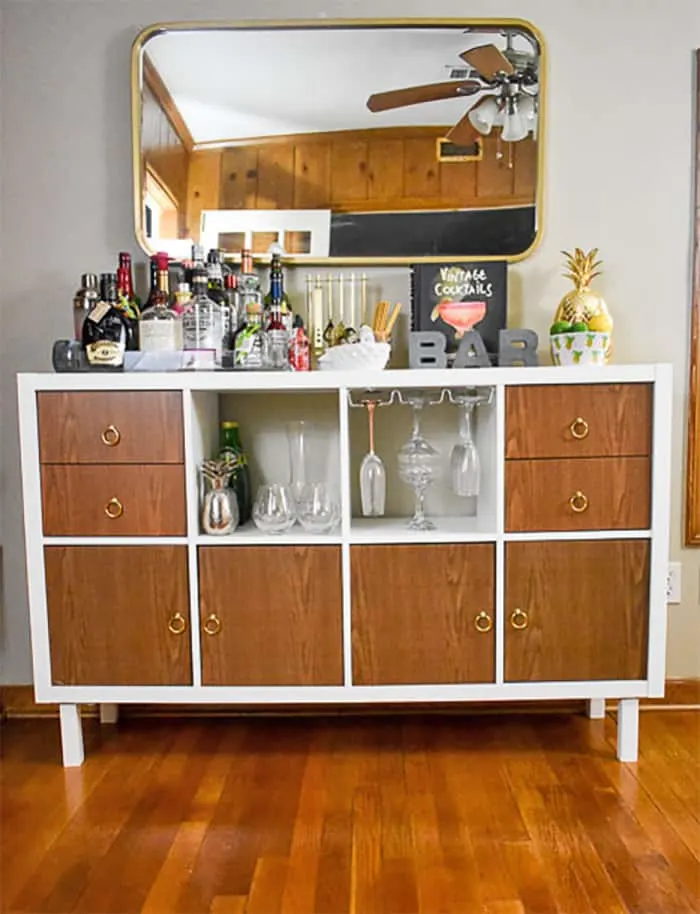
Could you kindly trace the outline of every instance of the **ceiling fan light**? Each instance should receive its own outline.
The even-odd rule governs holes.
[[[521,116],[517,106],[512,106],[512,109],[505,114],[504,124],[502,132],[502,140],[506,142],[517,142],[523,140],[527,135],[529,131],[529,126],[527,120]]]
[[[493,97],[488,97],[469,111],[468,117],[469,121],[476,130],[483,135],[489,134],[493,126],[498,114],[498,105],[496,101]]]

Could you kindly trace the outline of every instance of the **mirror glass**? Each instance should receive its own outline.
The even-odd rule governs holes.
[[[340,22],[288,23],[277,26],[152,26],[137,39],[133,56],[135,205],[137,236],[147,252],[165,249],[174,257],[187,256],[194,241],[236,255],[244,246],[263,256],[273,243],[281,246],[286,257],[315,263],[326,259],[375,261],[483,257],[516,258],[533,248],[538,236],[541,171],[540,139],[543,119],[542,41],[531,25],[517,21],[468,22]]]

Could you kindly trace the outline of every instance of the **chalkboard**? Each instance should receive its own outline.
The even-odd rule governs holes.
[[[336,214],[331,217],[330,256],[403,257],[416,257],[508,256],[522,253],[533,243],[536,233],[536,214],[534,206],[487,210],[345,214]]]

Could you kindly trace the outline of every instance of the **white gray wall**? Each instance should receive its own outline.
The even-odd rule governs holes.
[[[130,44],[142,26],[164,20],[307,17],[418,16],[523,16],[543,30],[550,56],[548,104],[545,236],[538,253],[512,271],[512,323],[533,327],[543,334],[567,283],[560,277],[560,248],[599,246],[608,269],[600,284],[616,320],[616,356],[619,361],[670,361],[675,371],[673,518],[672,556],[683,560],[683,605],[669,609],[669,676],[700,676],[699,551],[681,550],[683,459],[686,416],[690,283],[693,48],[700,47],[700,3],[696,0],[638,0],[634,4],[601,0],[524,0],[517,4],[496,0],[436,0],[295,2],[220,0],[8,0],[2,12],[1,130],[2,230],[2,276],[0,283],[1,510],[5,581],[0,637],[2,666],[0,681],[19,684],[31,679],[15,405],[15,372],[48,369],[51,341],[71,333],[71,297],[81,271],[111,269],[117,251],[130,249],[137,256],[132,227],[129,67]],[[387,296],[405,299],[407,286],[403,271],[387,269],[376,274]]]

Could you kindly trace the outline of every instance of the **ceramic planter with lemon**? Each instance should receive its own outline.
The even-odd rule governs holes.
[[[577,365],[606,364],[611,356],[613,323],[604,299],[590,288],[590,283],[600,272],[602,261],[596,260],[598,249],[594,249],[587,254],[577,247],[573,254],[565,252],[567,272],[563,274],[574,283],[574,288],[561,301],[550,329],[550,349],[554,365]]]

